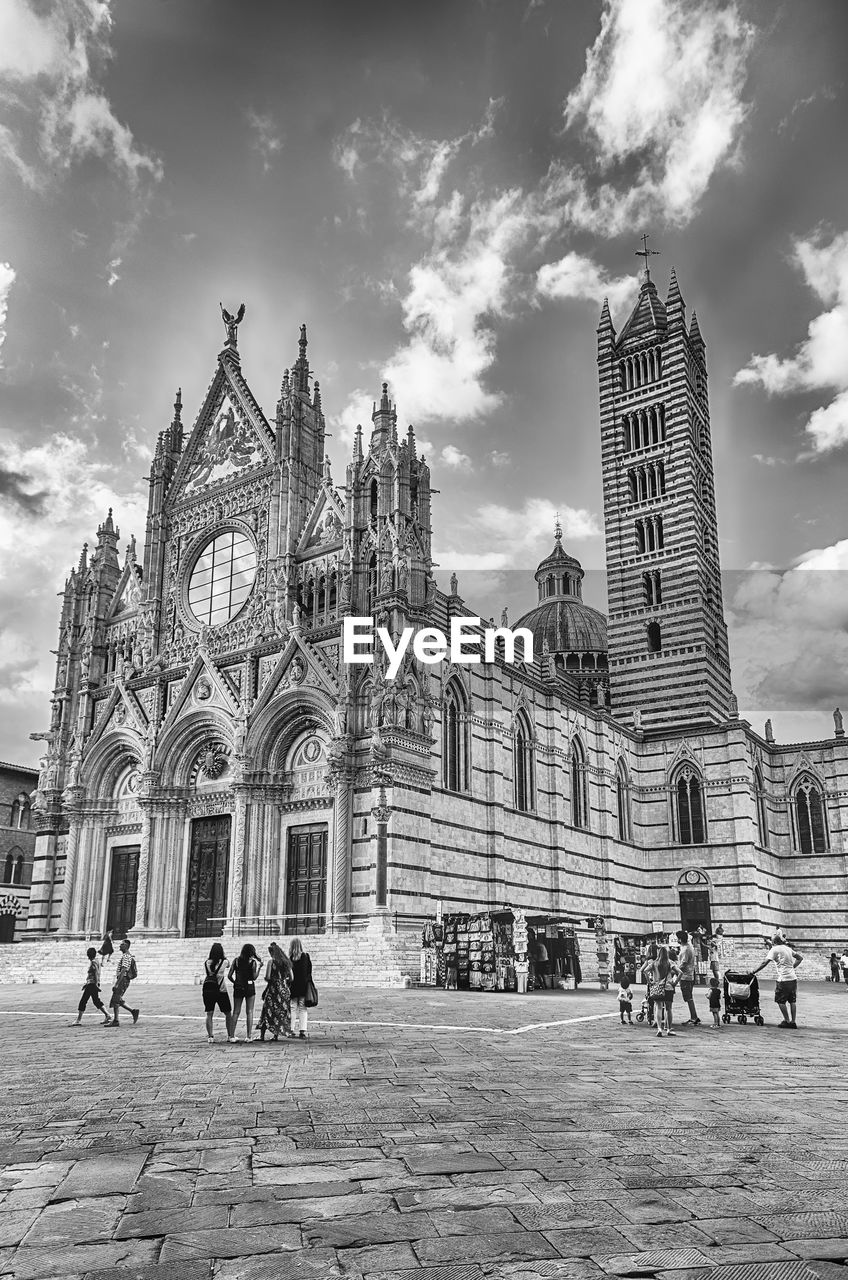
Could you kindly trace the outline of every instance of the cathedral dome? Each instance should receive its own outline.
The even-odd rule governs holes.
[[[539,565],[535,575],[539,592],[539,604],[514,625],[528,628],[534,636],[534,651],[538,656],[547,649],[551,654],[607,656],[607,620],[603,614],[582,602],[582,580],[584,572],[579,562],[562,548],[562,529],[557,520],[554,549]]]

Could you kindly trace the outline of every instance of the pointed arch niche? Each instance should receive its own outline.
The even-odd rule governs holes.
[[[464,690],[458,680],[451,679],[444,694],[442,732],[442,779],[445,789],[457,792],[470,792],[470,757],[467,712],[467,702]]]

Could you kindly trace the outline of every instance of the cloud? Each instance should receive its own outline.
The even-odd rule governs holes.
[[[806,428],[814,453],[825,453],[848,443],[848,232],[828,237],[820,230],[810,237],[796,240],[793,253],[794,264],[801,270],[806,284],[826,309],[809,322],[807,335],[792,356],[783,359],[776,354],[754,355],[746,366],[738,371],[734,380],[735,385],[760,385],[770,395],[786,395],[799,392],[826,391],[834,393],[829,402],[815,409],[807,420]]]
[[[635,218],[652,216],[680,226],[692,218],[715,172],[736,159],[739,137],[749,109],[743,98],[748,56],[753,43],[753,28],[741,18],[737,4],[708,0],[695,7],[683,0],[605,0],[600,31],[587,56],[584,74],[565,104],[565,127],[578,131],[592,150],[592,171],[583,175],[562,173],[563,192],[570,195],[571,216],[578,224],[590,226],[603,219],[608,235],[630,229]]]
[[[252,135],[251,144],[261,157],[263,164],[263,171],[267,173],[272,168],[273,162],[281,153],[284,141],[283,136],[273,116],[269,113],[260,113],[250,107],[245,114]]]
[[[461,471],[470,471],[472,468],[472,461],[469,455],[463,453],[455,446],[450,444],[443,447],[440,456],[440,462],[451,469]]]
[[[735,685],[743,711],[764,716],[781,711],[795,715],[827,712],[848,699],[848,538],[826,547],[809,551],[790,569],[783,571],[764,569],[742,574],[731,594],[727,611]]]
[[[111,12],[108,0],[61,0],[50,6],[35,7],[27,0],[6,0],[0,10],[0,78],[4,91],[4,104],[14,123],[0,132],[0,153],[26,184],[34,188],[45,187],[55,171],[69,168],[73,163],[91,155],[103,158],[136,189],[143,178],[158,180],[163,176],[161,162],[138,148],[130,128],[118,120],[98,81],[103,67],[111,56]]]
[[[0,496],[6,501],[25,515],[35,516],[44,514],[46,491],[32,493],[29,488],[32,482],[32,478],[29,474],[16,472],[0,464]]]
[[[556,262],[543,265],[537,272],[536,287],[539,296],[550,299],[572,298],[589,300],[599,304],[607,297],[613,312],[634,301],[639,287],[638,276],[611,278],[590,258],[575,252],[570,252]]]
[[[109,273],[107,280],[107,287],[113,287],[119,281],[121,277],[118,271],[122,264],[122,257],[116,257],[110,261],[108,265]]]
[[[466,515],[459,525],[459,543],[463,548],[460,552],[440,547],[434,559],[449,567],[457,568],[494,570],[535,567],[542,555],[553,543],[555,522],[559,518],[566,542],[582,541],[599,535],[601,531],[597,517],[587,510],[562,505],[558,507],[545,498],[529,498],[518,509],[495,503],[486,503]]]
[[[10,264],[0,262],[0,347],[1,349],[6,337],[6,320],[8,312],[8,299],[11,288],[16,278],[16,273]]]
[[[510,452],[504,451],[492,450],[489,455],[489,459],[492,466],[499,469],[505,468],[511,465],[512,460]]]

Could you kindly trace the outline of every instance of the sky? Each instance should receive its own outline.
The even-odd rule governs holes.
[[[848,11],[842,0],[434,0],[428,2],[229,0],[0,0],[0,760],[36,761],[29,733],[47,727],[58,626],[57,591],[111,505],[123,536],[143,538],[149,458],[180,386],[188,425],[198,413],[224,339],[218,304],[247,307],[239,335],[243,372],[270,419],[303,322],[328,421],[334,476],[342,480],[355,423],[366,424],[383,378],[432,468],[434,553],[441,583],[456,569],[464,599],[485,614],[507,602],[513,621],[535,602],[534,568],[549,549],[557,510],[568,550],[584,563],[587,602],[605,608],[595,329],[605,294],[620,329],[638,290],[639,236],[651,235],[653,277],[664,292],[672,265],[707,342],[720,544],[734,680],[742,715],[759,728],[770,715],[778,742],[831,736],[833,707],[848,706],[848,169],[846,164]]]

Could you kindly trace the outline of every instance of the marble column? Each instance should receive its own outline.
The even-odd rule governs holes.
[[[231,868],[227,915],[238,919],[243,913],[243,885],[246,851],[247,819],[247,798],[246,789],[234,785],[234,807],[231,842]]]
[[[150,856],[152,824],[153,820],[151,800],[140,799],[141,825],[139,848],[135,920],[132,932],[139,933],[145,931],[146,926],[150,871]]]
[[[65,805],[69,818],[69,829],[66,843],[64,875],[62,889],[62,903],[60,916],[59,933],[64,936],[70,933],[73,920],[73,903],[82,819],[78,807],[84,793],[80,787],[66,790],[65,797]]]
[[[336,771],[333,776],[334,800],[333,872],[332,893],[332,916],[337,920],[349,913],[350,905],[351,850],[352,828],[352,774],[348,769]]]
[[[387,890],[388,824],[393,810],[387,801],[385,786],[381,785],[379,789],[378,802],[371,810],[376,824],[375,906],[379,912],[387,907]]]

